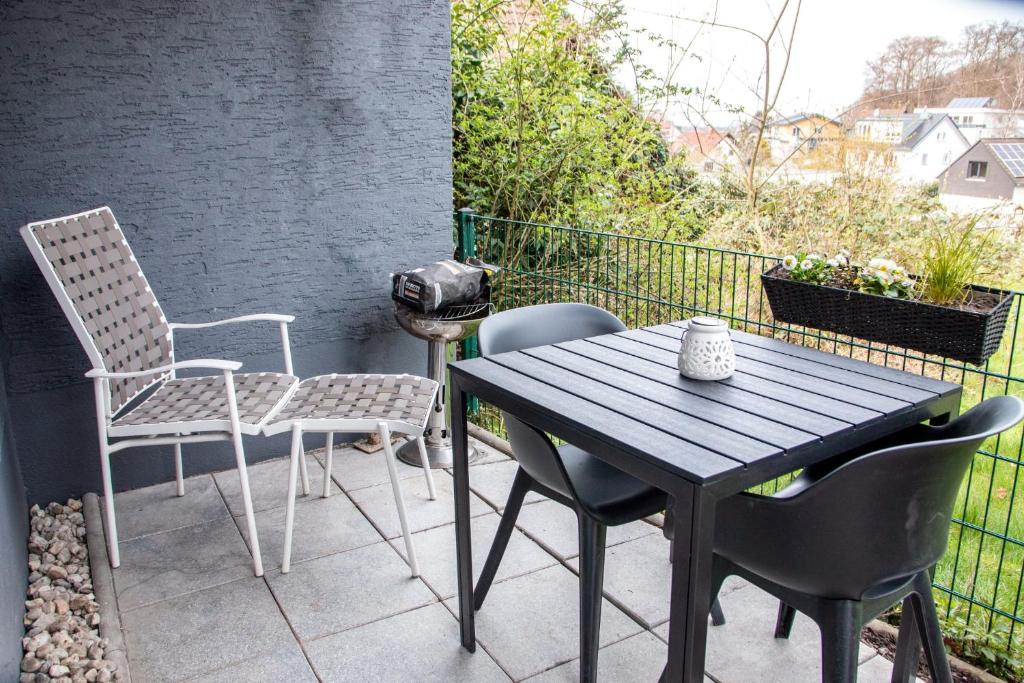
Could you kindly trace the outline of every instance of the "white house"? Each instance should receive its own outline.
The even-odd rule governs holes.
[[[875,109],[871,115],[860,118],[855,123],[851,132],[853,137],[866,141],[894,145],[899,143],[902,139],[906,122],[916,120],[918,116],[897,110],[883,110]]]
[[[902,136],[899,143],[892,148],[895,171],[900,179],[909,182],[926,182],[936,179],[951,163],[971,146],[967,139],[947,114],[933,114],[927,116],[915,117],[904,121]]]
[[[983,138],[997,138],[1018,137],[1024,135],[1024,111],[994,108],[994,98],[988,97],[960,97],[952,99],[945,107],[916,108],[914,113],[923,115],[948,114],[968,140],[972,144]]]

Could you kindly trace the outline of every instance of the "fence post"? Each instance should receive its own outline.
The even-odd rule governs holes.
[[[476,255],[475,242],[475,224],[476,212],[471,208],[465,207],[458,210],[457,225],[458,238],[456,248],[456,258],[461,261]],[[475,358],[479,355],[477,339],[475,335],[461,341],[461,357],[465,359]],[[479,410],[479,400],[474,396],[468,396],[467,413],[474,414]]]

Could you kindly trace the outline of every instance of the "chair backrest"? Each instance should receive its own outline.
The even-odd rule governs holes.
[[[478,339],[481,354],[485,356],[600,335],[624,331],[626,327],[618,318],[609,312],[591,305],[572,303],[557,303],[526,307],[504,311],[489,317],[479,326]],[[521,467],[535,480],[561,494],[572,498],[576,497],[557,451],[545,433],[503,412],[504,421],[513,451]]]
[[[820,478],[787,501],[783,491],[780,501],[786,509],[788,529],[770,541],[774,549],[763,549],[791,567],[780,572],[791,577],[803,574],[808,585],[837,597],[857,598],[853,593],[890,580],[900,579],[932,567],[945,554],[955,501],[967,469],[981,444],[987,439],[1013,427],[1024,418],[1024,402],[1014,396],[1000,396],[985,401],[947,425],[908,431],[915,442],[892,446],[851,459]]]
[[[173,359],[171,333],[164,315],[110,209],[102,208],[61,218],[31,223],[21,228],[21,234],[95,368],[113,372],[138,371],[170,363]],[[165,375],[109,381],[108,415],[114,413],[155,382],[167,379]]]

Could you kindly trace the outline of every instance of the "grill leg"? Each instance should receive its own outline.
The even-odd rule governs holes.
[[[174,445],[175,468],[176,474],[176,495],[181,498],[185,493],[183,477],[183,469],[181,443]]]

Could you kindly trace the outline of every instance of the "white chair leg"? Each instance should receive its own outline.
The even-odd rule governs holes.
[[[429,500],[436,500],[436,492],[431,468],[429,462],[423,436],[421,434],[416,440],[421,460],[421,464],[424,472],[428,488]]]
[[[236,456],[236,466],[238,470],[247,525],[249,547],[253,558],[254,574],[258,576],[263,576],[262,560],[255,519],[240,428],[235,390],[231,371],[225,371],[226,389],[227,394],[233,444]]]
[[[333,432],[328,432],[326,436],[323,486],[322,497],[326,498],[330,496],[333,453]]]
[[[392,486],[402,532],[412,576],[419,577],[419,569],[412,538],[409,529],[406,510],[400,486],[400,480],[395,462],[396,458],[392,447],[390,429],[386,423],[382,422],[377,424],[385,452],[385,458]]]
[[[294,514],[298,472],[300,460],[304,458],[304,454],[302,446],[302,429],[297,423],[292,430],[292,440],[289,469],[288,488],[285,527],[285,534],[281,573],[288,573],[290,569],[290,560],[294,520]]]
[[[101,434],[100,446],[101,472],[103,480],[107,543],[111,567],[118,568],[120,564],[118,535],[116,523],[114,501],[114,493],[112,485],[111,471],[109,457],[108,444]]]
[[[181,444],[175,444],[174,447],[175,467],[176,477],[176,495],[179,497],[184,496],[185,493],[183,477],[183,468]]]
[[[118,568],[120,564],[118,536],[116,524],[114,500],[110,462],[109,445],[107,439],[107,422],[106,418],[107,386],[105,379],[95,378],[94,383],[94,393],[101,465],[101,473],[103,481],[106,524],[105,528],[110,562],[112,568]]]
[[[300,450],[301,454],[299,460],[299,466],[301,475],[302,491],[303,495],[306,496],[310,494],[310,488],[308,471],[306,458],[300,442]]]

